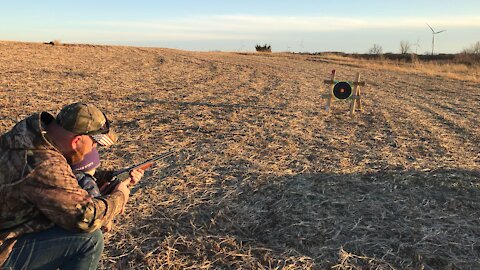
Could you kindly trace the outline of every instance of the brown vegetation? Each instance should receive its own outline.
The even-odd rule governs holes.
[[[462,81],[480,82],[480,54],[471,54],[467,53],[436,55],[396,54],[356,54],[334,53],[321,53],[314,54],[307,60],[328,63],[345,65],[369,69],[397,71],[403,73],[420,74],[443,77],[449,79],[455,79]]]
[[[143,160],[169,148],[183,149],[180,155],[172,158],[147,176],[135,190],[125,215],[116,220],[113,234],[106,234],[106,247],[102,261],[102,269],[480,269],[480,263],[480,190],[480,120],[478,116],[480,100],[478,81],[455,78],[432,72],[415,71],[415,67],[393,69],[341,58],[308,55],[272,54],[201,53],[164,49],[77,45],[49,46],[42,44],[0,42],[0,132],[5,132],[19,119],[36,111],[57,112],[63,105],[80,100],[94,103],[107,112],[121,136],[120,144],[102,152],[103,166],[117,168]],[[351,118],[348,114],[348,102],[335,101],[331,114],[324,112],[325,83],[332,69],[337,69],[337,78],[351,80],[358,71],[367,84],[363,89],[365,110]]]

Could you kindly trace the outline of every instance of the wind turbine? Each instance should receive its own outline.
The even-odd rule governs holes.
[[[432,56],[434,52],[434,45],[435,35],[443,32],[447,30],[435,31],[434,30],[427,22],[427,26],[431,29],[432,33]]]
[[[412,44],[414,45],[416,49],[415,50],[415,54],[418,54],[418,48],[420,48],[419,39],[418,37],[416,43]]]

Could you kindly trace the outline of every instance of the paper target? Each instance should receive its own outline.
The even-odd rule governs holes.
[[[352,94],[352,88],[350,84],[350,83],[342,81],[341,82],[337,82],[334,86],[333,90],[333,94],[337,99],[341,100],[350,98]]]

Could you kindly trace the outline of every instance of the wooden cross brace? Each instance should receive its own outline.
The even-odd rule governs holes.
[[[352,83],[354,87],[352,96],[350,97],[351,101],[350,108],[350,113],[352,116],[355,112],[356,108],[362,112],[363,108],[361,100],[361,95],[360,86],[365,86],[365,82],[364,81],[360,81],[360,73],[357,72],[356,75],[355,81]],[[326,108],[325,108],[327,112],[330,111],[331,105],[334,99],[333,90],[335,86],[336,81],[335,80],[335,70],[332,70],[331,76],[331,80],[324,80],[324,83],[330,84],[331,85],[329,93],[327,93],[327,99]]]

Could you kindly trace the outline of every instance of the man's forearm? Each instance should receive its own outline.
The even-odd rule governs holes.
[[[120,213],[125,203],[125,197],[120,191],[116,191],[111,194],[93,199],[92,203],[87,205],[83,210],[82,219],[78,221],[78,227],[81,231],[88,232],[92,232],[100,228],[113,220],[114,217]]]

